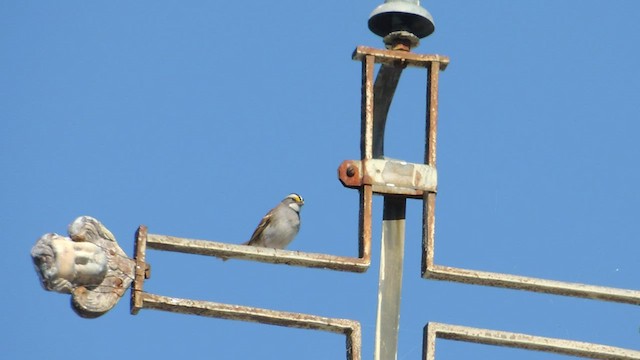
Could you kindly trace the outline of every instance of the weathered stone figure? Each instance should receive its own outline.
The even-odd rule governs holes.
[[[82,317],[93,318],[104,314],[114,306],[132,282],[135,264],[118,245],[113,235],[97,220],[88,216],[81,216],[68,226],[69,238],[53,233],[45,234],[37,241],[31,251],[31,255],[42,285],[46,290],[72,294],[72,307]]]

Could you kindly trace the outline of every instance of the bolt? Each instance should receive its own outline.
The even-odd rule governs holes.
[[[355,169],[352,164],[347,167],[346,173],[348,177],[353,177],[355,174]]]
[[[149,279],[151,275],[151,268],[150,264],[145,264],[145,268],[144,275],[145,279]]]
[[[411,33],[406,31],[397,31],[389,34],[383,38],[384,43],[386,48],[392,50],[405,51],[409,52],[413,48],[419,46],[419,38]]]

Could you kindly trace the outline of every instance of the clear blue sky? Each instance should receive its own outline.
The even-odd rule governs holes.
[[[7,283],[2,294],[0,352],[5,358],[46,359],[186,358],[344,359],[344,337],[332,334],[144,310],[130,316],[128,294],[111,312],[96,320],[81,319],[71,311],[68,296],[42,290],[28,254],[37,238],[47,232],[66,233],[66,226],[79,215],[91,215],[104,222],[131,256],[135,228],[145,223],[153,233],[237,243],[247,240],[262,215],[291,191],[305,196],[302,229],[290,249],[344,255],[356,255],[357,191],[343,188],[335,175],[341,160],[359,158],[360,65],[349,58],[356,45],[382,46],[381,40],[366,29],[367,17],[379,1],[55,1],[4,1],[0,3],[0,226],[5,246],[0,267]],[[414,51],[450,55],[451,65],[440,77],[439,182],[436,260],[439,264],[632,289],[638,287],[638,246],[640,65],[640,1],[423,1],[434,17],[437,31]],[[433,321],[599,343],[640,349],[640,314],[635,306],[420,279],[420,202],[409,201],[399,359],[420,359],[424,324]],[[153,271],[145,289],[155,294],[231,303],[359,320],[363,327],[363,359],[373,356],[382,200],[375,198],[373,265],[365,275],[344,273],[148,251]],[[389,118],[386,155],[416,162],[422,158],[425,72],[413,70],[404,72]],[[549,359],[553,355],[439,340],[437,359]]]

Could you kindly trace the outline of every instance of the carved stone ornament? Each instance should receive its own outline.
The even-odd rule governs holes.
[[[87,216],[81,216],[74,220],[68,227],[69,238],[53,233],[45,234],[37,241],[31,251],[31,255],[42,285],[45,290],[71,294],[71,301],[72,307],[77,314],[85,318],[94,318],[102,315],[111,309],[118,301],[130,285],[133,279],[135,263],[118,245],[112,233],[94,218]]]

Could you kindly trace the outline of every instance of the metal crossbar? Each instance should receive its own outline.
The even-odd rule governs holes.
[[[352,320],[330,318],[312,315],[279,311],[235,305],[162,296],[140,292],[135,292],[140,299],[143,308],[177,313],[251,322],[304,329],[319,330],[346,335],[346,360],[361,360],[361,330],[359,322]]]
[[[242,259],[275,264],[283,264],[296,266],[362,273],[368,270],[371,260],[371,246],[372,190],[371,186],[364,186],[360,191],[360,199],[358,243],[358,257],[351,257],[267,248],[233,244],[204,240],[189,239],[148,233],[146,242],[147,246],[152,249],[203,255],[220,257],[225,259],[232,258]]]
[[[525,334],[452,325],[439,323],[428,323],[424,329],[423,352],[423,360],[435,360],[436,344],[436,338],[475,343],[508,347],[574,356],[592,359],[640,360],[640,352],[633,350],[597,344],[529,335]]]
[[[311,253],[241,245],[237,245],[211,241],[188,239],[156,234],[148,234],[147,243],[148,248],[152,249],[210,256],[229,257],[268,263],[317,268],[354,272],[365,272],[370,264],[364,259],[315,253]]]
[[[233,258],[276,264],[282,264],[312,268],[318,268],[359,273],[366,272],[370,265],[371,259],[371,250],[372,186],[363,186],[360,193],[358,257],[352,257],[276,249],[224,243],[206,240],[189,239],[157,234],[147,234],[146,226],[140,226],[137,232],[145,234],[145,246],[151,249],[219,257],[226,259]]]

